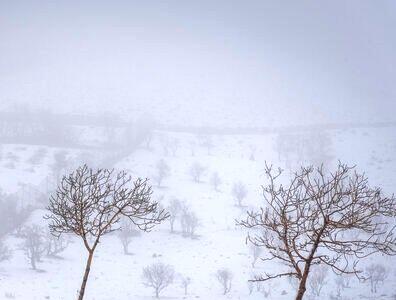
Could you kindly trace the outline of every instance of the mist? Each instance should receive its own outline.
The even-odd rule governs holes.
[[[11,3],[4,1],[1,5],[0,22],[1,48],[0,69],[2,106],[10,106],[20,103],[33,107],[37,106],[74,112],[93,113],[106,110],[126,114],[150,113],[163,122],[191,124],[199,126],[228,124],[219,120],[226,116],[232,120],[239,111],[261,126],[370,121],[394,121],[395,89],[393,82],[395,77],[395,4],[391,1],[357,1],[322,3],[315,1],[284,2],[258,1],[241,2],[235,1],[202,1],[198,2],[172,1],[143,2],[135,1],[116,1],[111,3],[92,1],[79,2],[21,1]],[[298,117],[309,114],[310,118]]]
[[[396,4],[393,0],[301,1],[181,1],[171,0],[61,1],[0,1],[0,299],[131,300],[156,299],[235,299],[308,300],[395,299],[396,266],[396,156]]]

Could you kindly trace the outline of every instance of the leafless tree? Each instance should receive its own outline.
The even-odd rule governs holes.
[[[273,287],[269,284],[267,285],[261,284],[258,289],[259,289],[259,291],[263,294],[264,298],[268,298],[271,294],[271,292],[273,289]],[[260,283],[262,282],[257,282]]]
[[[48,232],[45,237],[46,249],[46,255],[52,257],[56,257],[68,247],[70,243],[70,239],[68,235],[55,236],[49,232]]]
[[[46,246],[43,231],[43,229],[37,225],[31,225],[33,226],[28,226],[23,229],[23,235],[24,241],[22,247],[30,263],[33,270],[37,270],[37,262],[40,262],[42,257],[46,250]]]
[[[326,265],[322,264],[321,265],[313,266],[315,267],[311,270],[311,274],[309,279],[308,282],[313,295],[318,296],[320,296],[320,294],[325,284],[327,283],[326,280],[328,273],[328,268]]]
[[[51,196],[48,209],[51,213],[45,217],[50,221],[50,232],[56,236],[67,233],[71,233],[80,236],[88,253],[86,265],[79,295],[79,300],[83,299],[94,253],[100,241],[103,236],[120,228],[120,221],[121,217],[129,218],[140,230],[148,231],[168,217],[167,213],[158,210],[158,203],[151,200],[152,190],[147,181],[139,178],[134,181],[124,170],[115,174],[114,170],[103,169],[93,170],[85,165],[63,178],[55,194]]]
[[[243,199],[245,199],[247,195],[247,189],[245,185],[241,182],[240,181],[235,183],[234,182],[232,189],[232,194],[236,200],[239,207],[242,207],[242,203]]]
[[[147,150],[150,150],[151,148],[151,144],[153,140],[154,135],[152,131],[151,131],[147,133],[146,137],[143,142],[144,142],[144,145]]]
[[[396,239],[394,233],[394,222],[396,211],[395,196],[385,197],[380,188],[371,188],[365,175],[358,174],[354,168],[340,163],[336,171],[326,176],[321,168],[304,167],[293,175],[288,185],[279,184],[275,183],[283,171],[274,172],[271,166],[266,165],[266,172],[270,183],[263,187],[263,195],[267,206],[257,211],[249,211],[246,219],[238,222],[242,226],[252,229],[260,229],[259,233],[248,234],[248,241],[267,250],[269,256],[262,259],[280,261],[285,265],[286,269],[275,274],[267,274],[252,279],[256,281],[263,281],[286,276],[290,276],[297,279],[299,284],[296,299],[302,299],[306,290],[306,285],[312,265],[324,264],[328,266],[335,272],[339,274],[354,274],[359,277],[363,277],[358,265],[359,260],[375,253],[381,253],[385,255],[396,255]]]
[[[256,263],[263,251],[262,247],[260,247],[254,244],[252,244],[250,245],[250,249],[252,256],[252,267],[254,268]]]
[[[195,231],[199,224],[199,220],[195,213],[186,205],[183,205],[181,214],[180,219],[180,223],[182,230],[183,237],[184,236],[193,238],[195,235]]]
[[[255,155],[256,155],[257,147],[253,145],[250,145],[250,153],[249,160],[254,161],[256,160]]]
[[[22,228],[22,224],[25,222],[31,211],[31,207],[21,207],[22,205],[18,195],[14,194],[5,194],[0,189],[0,236],[4,236],[6,234],[17,231],[16,234],[19,234]]]
[[[253,293],[256,283],[252,282],[253,281],[248,281],[247,284],[249,292],[249,296],[250,295]]]
[[[122,244],[124,253],[125,255],[129,255],[129,245],[131,242],[133,237],[139,236],[141,232],[137,229],[135,224],[128,218],[123,218],[121,219],[120,224],[120,229],[117,233],[117,235],[120,240]]]
[[[211,177],[210,180],[210,182],[213,187],[213,188],[216,192],[219,191],[218,186],[219,188],[219,184],[220,186],[222,182],[220,177],[218,173],[219,172],[214,172]]]
[[[188,276],[183,276],[182,274],[181,279],[181,285],[184,290],[184,295],[187,295],[188,293],[188,288],[191,283],[191,278]]]
[[[249,280],[248,282],[249,294],[252,294],[255,288],[257,293],[258,292],[259,292],[263,294],[264,298],[269,298],[267,297],[271,294],[272,286],[273,285],[268,284],[267,283],[265,287],[263,282],[255,281],[257,282],[251,281]],[[268,283],[270,283],[269,281]]]
[[[190,167],[189,169],[189,173],[194,181],[198,183],[199,181],[200,183],[201,178],[205,171],[206,170],[204,166],[203,166],[198,162],[194,162]]]
[[[136,125],[138,133],[137,132],[138,140],[142,141],[146,149],[149,150],[151,149],[151,144],[153,140],[154,136],[154,131],[156,123],[155,119],[150,115],[148,114],[143,114],[138,120]]]
[[[327,132],[316,129],[312,129],[312,130],[302,133],[281,132],[278,136],[276,142],[276,149],[278,153],[278,158],[284,160],[287,168],[292,169],[293,165],[307,164],[311,164],[315,166],[323,165],[327,168],[333,158],[332,155],[332,141],[331,137]]]
[[[369,265],[366,269],[367,281],[369,279],[371,292],[376,293],[377,291],[378,286],[381,282],[382,283],[382,285],[387,277],[388,273],[386,269],[382,264],[374,263]]]
[[[190,150],[191,156],[195,156],[196,142],[194,141],[190,141]]]
[[[160,140],[161,141],[161,145],[163,150],[163,154],[166,156],[170,156],[169,155],[171,144],[171,140],[166,136],[162,136]]]
[[[174,140],[173,138],[169,144],[169,147],[172,154],[172,156],[176,157],[178,149],[179,149],[179,140],[175,138]]]
[[[223,294],[226,295],[231,290],[232,282],[233,275],[231,271],[225,268],[221,268],[223,269],[219,269],[216,273],[216,277],[219,282],[221,285],[223,290]]]
[[[158,188],[159,187],[160,187],[163,180],[164,179],[170,175],[170,168],[168,164],[162,159],[157,162],[156,167],[157,172],[154,178],[156,180]]]
[[[61,176],[66,172],[70,164],[70,158],[69,160],[67,151],[59,151],[55,153],[54,154],[54,162],[52,166],[52,172],[57,184],[61,180]]]
[[[0,262],[6,260],[8,260],[11,256],[12,253],[11,252],[8,247],[4,244],[2,240],[0,240]]]
[[[211,150],[212,150],[214,146],[212,138],[209,136],[203,136],[201,139],[201,145],[207,149],[207,155],[211,155]]]
[[[182,206],[181,202],[176,198],[173,198],[167,208],[168,213],[169,211],[169,214],[170,230],[172,234],[174,231],[174,224],[176,220],[179,216],[181,212]]]
[[[341,275],[336,277],[334,280],[337,287],[337,290],[343,290],[346,288],[350,288],[350,284],[354,275],[352,274],[343,274]]]
[[[158,262],[143,268],[143,272],[142,277],[144,285],[153,288],[155,293],[155,297],[158,298],[160,293],[173,282],[174,276],[174,269],[172,266],[164,264],[160,262]]]

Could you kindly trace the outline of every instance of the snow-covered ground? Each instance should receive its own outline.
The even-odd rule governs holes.
[[[115,164],[115,168],[128,170],[132,175],[153,178],[156,172],[156,163],[163,158],[170,167],[170,176],[164,179],[161,187],[154,186],[154,199],[158,199],[165,207],[174,196],[189,205],[200,219],[195,238],[187,238],[179,234],[180,228],[176,222],[176,232],[171,235],[168,222],[163,223],[152,231],[134,239],[130,246],[131,255],[124,255],[120,241],[115,234],[104,237],[95,255],[86,294],[86,300],[127,300],[152,299],[153,291],[142,284],[142,268],[157,261],[172,265],[178,274],[191,277],[192,282],[185,297],[179,278],[160,294],[163,299],[264,299],[264,294],[257,292],[249,293],[247,281],[253,274],[271,270],[278,265],[258,262],[255,268],[251,267],[252,258],[249,248],[245,243],[246,232],[235,225],[235,220],[244,217],[246,209],[260,206],[262,202],[260,185],[265,184],[264,169],[265,161],[284,168],[284,162],[278,160],[275,144],[277,135],[234,135],[212,136],[213,147],[209,149],[201,145],[202,138],[192,134],[157,131],[149,149],[141,148]],[[21,239],[8,235],[5,243],[14,251],[11,260],[0,262],[0,299],[74,299],[80,286],[86,255],[82,242],[74,237],[71,244],[61,255],[61,259],[45,258],[38,265],[40,272],[31,270],[24,253],[21,249]],[[366,172],[371,184],[381,186],[386,193],[394,193],[396,185],[396,134],[393,128],[375,128],[331,131],[333,164],[339,159],[343,162],[357,165],[358,170]],[[19,191],[23,184],[38,186],[43,184],[53,162],[52,156],[58,151],[65,150],[69,156],[78,156],[78,150],[60,149],[23,145],[2,145],[0,167],[0,188],[7,193]],[[389,270],[387,279],[376,294],[371,293],[368,283],[353,282],[352,288],[342,291],[347,299],[394,299],[396,280],[396,258],[371,258],[382,261]],[[285,278],[266,285],[271,292],[267,299],[293,299],[294,289]],[[224,296],[215,276],[216,271],[224,267],[230,269],[233,275],[231,292]],[[231,193],[232,185],[239,180],[248,187],[248,196],[243,202],[244,208],[237,207]],[[191,179],[189,168],[196,161],[206,168],[201,182],[197,183]],[[330,275],[320,298],[329,299],[331,293],[335,294],[334,278]],[[44,210],[36,210],[29,218],[28,223],[37,223],[45,227]],[[214,191],[209,178],[217,171],[222,181],[218,191]],[[164,151],[164,140],[177,145],[175,153]],[[34,163],[29,159],[39,150],[44,153],[42,159]]]

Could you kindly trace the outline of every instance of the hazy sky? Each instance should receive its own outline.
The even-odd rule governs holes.
[[[127,103],[128,112],[148,101],[150,109],[158,109],[167,114],[172,113],[190,116],[198,110],[204,112],[210,123],[210,116],[217,119],[228,112],[243,110],[247,114],[262,114],[264,119],[276,122],[288,121],[296,123],[305,121],[307,114],[317,122],[360,120],[396,120],[396,4],[393,0],[379,1],[184,1],[2,1],[0,7],[0,103],[4,104],[17,102],[44,103],[50,107],[60,106],[69,110],[118,110]]]

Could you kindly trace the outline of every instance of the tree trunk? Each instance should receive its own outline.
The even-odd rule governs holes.
[[[128,248],[128,243],[124,242],[121,244],[123,244],[123,248],[124,252],[125,255],[129,255],[129,249],[128,251],[129,246]]]
[[[303,275],[300,281],[296,298],[294,299],[297,300],[302,300],[305,292],[306,292],[306,285],[309,272],[310,266],[311,265],[307,265],[304,270]]]
[[[296,300],[302,300],[305,292],[306,290],[306,277],[305,279],[303,278],[300,282],[297,295],[295,299]]]
[[[35,264],[36,261],[34,256],[32,254],[31,260],[30,258],[31,265],[33,270],[36,270],[36,262]]]
[[[155,297],[158,298],[159,298],[159,291],[157,287],[155,290]]]
[[[90,271],[92,261],[93,257],[93,251],[90,251],[88,257],[85,269],[85,271],[79,294],[78,300],[83,300],[84,295],[87,282]]]
[[[174,220],[171,219],[170,221],[171,233],[175,232],[174,231]]]

